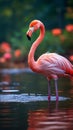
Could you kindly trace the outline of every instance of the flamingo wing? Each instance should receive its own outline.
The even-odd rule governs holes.
[[[41,69],[44,73],[51,74],[64,74],[66,72],[64,70],[60,69],[57,65],[53,63],[51,64],[47,61],[46,60],[42,60],[40,63],[40,71]]]
[[[48,66],[48,70],[49,68],[51,72],[57,74],[64,74],[65,71],[60,68],[55,64],[52,64],[52,66],[49,66],[48,64],[47,68]],[[46,60],[46,62],[46,66],[48,63]]]
[[[58,75],[67,73],[69,67],[70,68],[71,68],[71,64],[67,59],[62,56],[59,55],[55,53],[47,53],[43,54],[43,55],[39,57],[38,61],[37,61],[39,65],[39,69],[43,71],[43,73],[52,74]]]

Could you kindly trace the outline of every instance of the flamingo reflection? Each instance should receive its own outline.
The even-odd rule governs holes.
[[[64,130],[64,129],[68,130],[70,130],[68,129],[73,130],[73,108],[65,109],[59,109],[58,106],[54,107],[55,106],[51,107],[51,105],[49,109],[48,108],[46,109],[41,109],[34,111],[29,111],[28,118],[28,130]],[[58,105],[57,103],[56,105]]]

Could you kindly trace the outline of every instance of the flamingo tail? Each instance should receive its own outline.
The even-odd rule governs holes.
[[[70,70],[70,74],[73,78],[73,64],[72,67]]]
[[[73,68],[70,72],[70,75],[73,76]]]

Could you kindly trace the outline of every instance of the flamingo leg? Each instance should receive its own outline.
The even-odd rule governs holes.
[[[49,101],[51,97],[51,93],[50,89],[51,85],[50,87],[50,81],[48,79],[48,99]]]
[[[59,98],[58,94],[58,90],[57,79],[55,79],[55,86],[56,96],[56,100],[57,102]]]

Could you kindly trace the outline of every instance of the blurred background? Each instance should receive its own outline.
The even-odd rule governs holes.
[[[73,61],[73,0],[58,0],[60,1],[54,0],[40,0],[40,3],[39,0],[0,0],[0,68],[23,68],[28,67],[27,60],[28,54],[31,46],[34,40],[38,37],[39,33],[39,31],[35,32],[35,33],[32,38],[31,42],[29,42],[26,36],[26,33],[28,29],[29,25],[30,22],[35,19],[39,19],[40,20],[44,23],[46,31],[45,37],[42,43],[38,48],[35,54],[35,58],[37,59],[41,54],[48,51],[49,52],[56,52],[67,57],[72,63]]]

